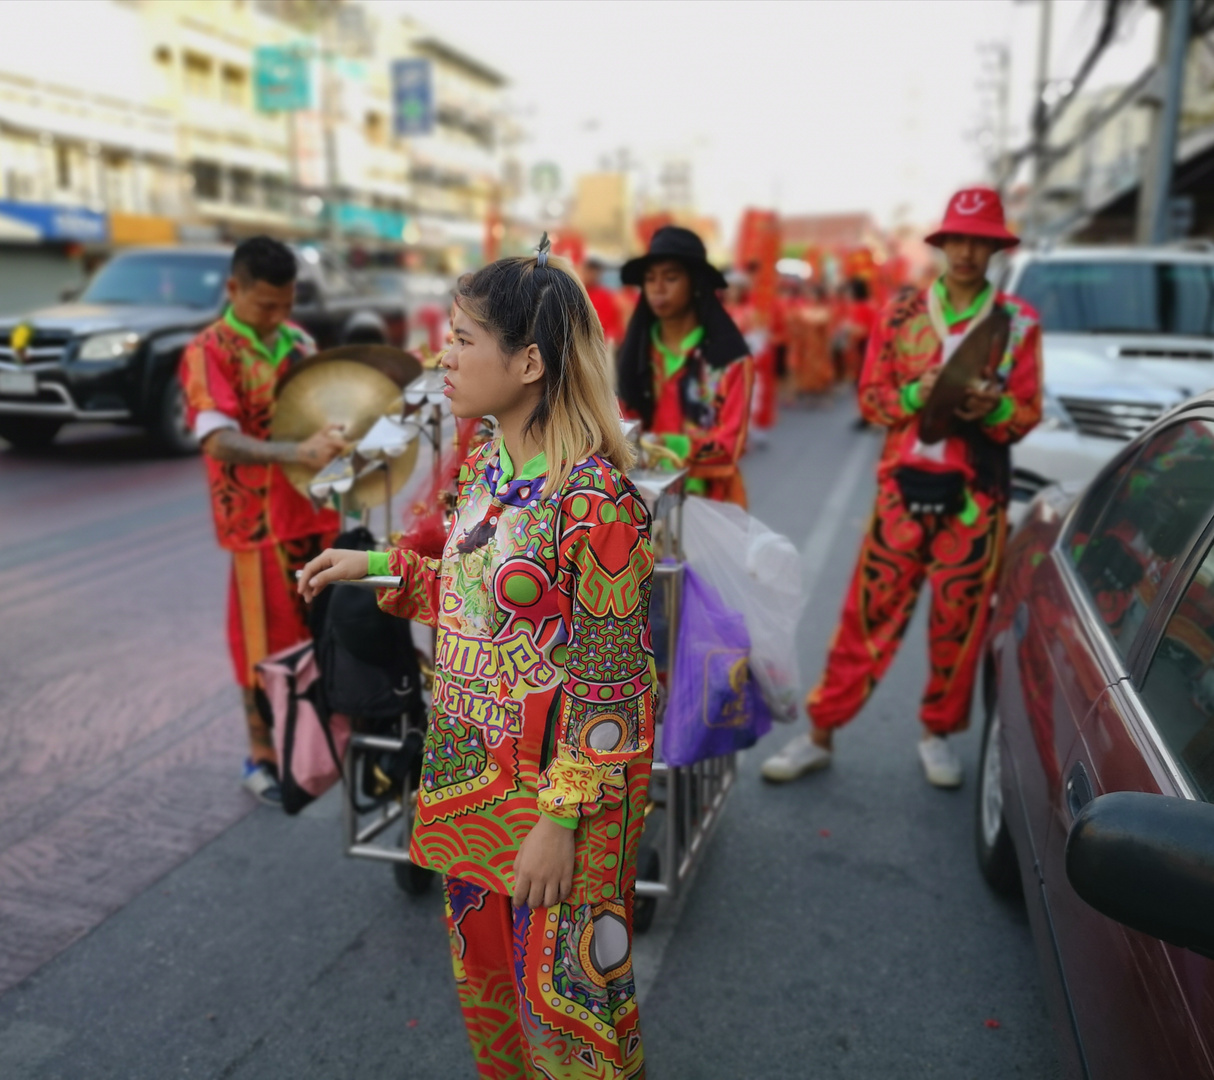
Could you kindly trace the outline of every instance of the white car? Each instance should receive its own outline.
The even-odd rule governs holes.
[[[1013,521],[1017,520],[1036,493],[1053,482],[1086,485],[1117,450],[1175,404],[1214,386],[1214,247],[1080,247],[1018,252],[1011,258],[1001,288],[1026,300],[1040,315],[1043,328],[1044,378],[1044,415],[1041,424],[1013,449]]]

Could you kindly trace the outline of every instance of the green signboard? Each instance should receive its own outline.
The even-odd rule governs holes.
[[[262,46],[255,49],[254,78],[256,105],[260,111],[271,112],[304,110],[311,107],[311,84],[310,69],[311,51],[304,45]]]

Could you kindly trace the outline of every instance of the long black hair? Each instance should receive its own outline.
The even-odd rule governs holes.
[[[651,355],[651,332],[657,318],[647,301],[643,288],[617,357],[618,385],[619,396],[629,410],[639,416],[647,429],[651,426],[655,407]],[[693,294],[692,301],[699,325],[705,329],[700,352],[707,366],[722,368],[749,353],[749,346],[719,299],[710,279],[699,267],[683,262],[691,277]]]

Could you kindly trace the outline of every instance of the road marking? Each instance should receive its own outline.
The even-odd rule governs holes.
[[[845,512],[859,483],[866,472],[872,453],[873,441],[866,437],[856,441],[813,527],[810,531],[801,549],[803,590],[807,609],[823,573],[839,530],[844,522]]]

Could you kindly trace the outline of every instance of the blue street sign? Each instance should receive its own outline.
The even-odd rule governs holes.
[[[311,107],[310,55],[307,49],[299,46],[262,46],[255,49],[254,64],[254,83],[256,106],[260,111],[269,112],[305,110]]]
[[[395,60],[391,67],[392,84],[394,132],[399,136],[410,136],[431,134],[435,123],[432,69],[431,61],[423,59]]]

